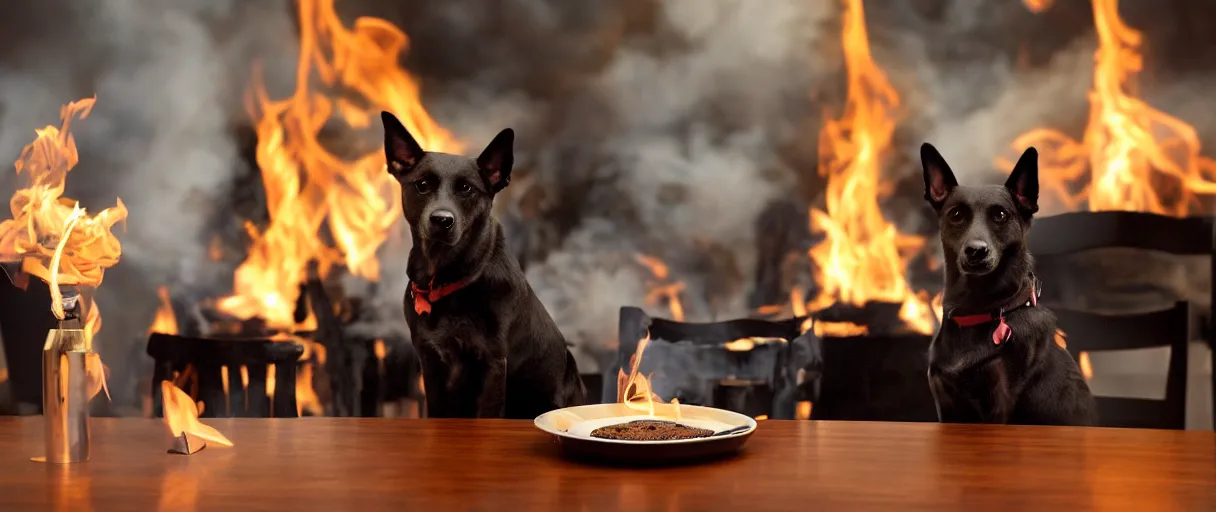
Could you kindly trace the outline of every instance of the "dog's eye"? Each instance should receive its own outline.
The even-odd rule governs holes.
[[[1002,209],[997,209],[993,214],[993,220],[998,223],[1004,223],[1008,218],[1008,213]]]
[[[466,195],[472,192],[472,186],[467,182],[462,181],[457,183],[456,188],[457,193],[462,195]]]
[[[420,194],[428,194],[431,190],[431,185],[429,181],[425,179],[420,180],[416,180],[413,184],[416,190]]]
[[[965,213],[962,208],[956,207],[953,208],[947,213],[949,221],[956,223],[964,221]]]

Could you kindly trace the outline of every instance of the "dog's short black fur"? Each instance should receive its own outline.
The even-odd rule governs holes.
[[[575,363],[558,328],[528,284],[517,261],[508,252],[501,227],[491,216],[492,200],[509,182],[513,161],[513,130],[502,130],[476,159],[436,152],[425,152],[396,117],[386,112],[382,114],[388,170],[401,184],[404,215],[410,226],[413,241],[407,271],[412,283],[405,300],[406,318],[422,368],[428,417],[465,417],[530,419],[553,409],[582,404],[586,393]],[[430,297],[428,313],[416,310],[416,296]],[[415,285],[425,290],[450,289],[440,299],[417,290]]]
[[[1066,425],[1093,425],[1097,419],[1094,400],[1074,359],[1054,342],[1056,319],[1052,312],[1031,299],[1038,287],[1026,241],[1033,215],[1038,209],[1038,174],[1037,151],[1031,147],[1022,155],[1004,186],[960,187],[949,166],[934,147],[925,143],[921,149],[926,198],[937,212],[945,260],[944,323],[931,343],[929,355],[929,381],[941,422]],[[963,327],[957,318],[992,313],[993,321]],[[1000,344],[993,341],[1002,315],[1012,334]]]

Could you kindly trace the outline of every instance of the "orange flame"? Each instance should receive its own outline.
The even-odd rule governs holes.
[[[1083,351],[1078,354],[1078,359],[1079,367],[1085,380],[1088,381],[1092,379],[1093,375],[1093,369],[1090,360],[1089,353]]]
[[[1078,354],[1078,365],[1085,380],[1088,381],[1092,379],[1093,375],[1093,371],[1090,357],[1088,352],[1083,351]],[[1062,330],[1057,329],[1054,335],[1054,341],[1060,348],[1067,349],[1067,335]]]
[[[649,333],[647,336],[640,340],[637,348],[630,360],[630,372],[627,376],[623,369],[619,370],[618,379],[618,400],[632,410],[643,412],[652,417],[672,417],[678,420],[681,416],[678,399],[673,398],[668,407],[658,395],[653,393],[649,378],[639,373],[639,367],[646,347],[650,341]],[[663,414],[662,409],[670,409],[669,414]]]
[[[167,287],[161,286],[156,290],[161,303],[157,311],[153,321],[148,330],[149,333],[176,334],[179,332],[176,318],[170,299],[169,291]]]
[[[907,262],[925,246],[925,238],[900,233],[882,214],[878,201],[891,193],[890,187],[881,182],[880,175],[895,126],[893,111],[899,107],[899,96],[871,57],[861,0],[845,0],[842,40],[846,62],[848,93],[843,115],[838,119],[827,119],[820,135],[819,172],[827,177],[826,208],[810,210],[811,230],[825,236],[824,241],[808,251],[816,265],[821,292],[807,307],[814,312],[838,302],[860,306],[872,301],[902,303],[900,318],[913,330],[929,334],[936,326],[928,295],[914,293],[905,278]],[[820,323],[825,334],[846,335],[865,333],[865,326]]]
[[[1030,11],[1037,14],[1043,12],[1053,6],[1054,0],[1023,0],[1023,2]]]
[[[670,273],[666,264],[661,260],[652,256],[639,254],[635,256],[636,261],[648,269],[656,281],[649,284],[650,289],[644,301],[649,305],[655,305],[665,302],[668,306],[672,320],[679,321],[685,321],[685,312],[679,296],[686,286],[682,281],[668,282]]]
[[[800,420],[808,420],[811,418],[812,406],[812,402],[808,401],[800,401],[796,403],[795,419]]]
[[[1099,45],[1095,58],[1093,89],[1089,92],[1090,116],[1082,140],[1077,141],[1057,130],[1042,128],[1025,133],[1014,141],[1013,148],[1037,147],[1040,153],[1041,190],[1067,210],[1077,210],[1085,202],[1090,211],[1122,210],[1147,212],[1176,216],[1187,216],[1196,204],[1196,196],[1216,194],[1216,162],[1201,156],[1201,145],[1195,129],[1179,119],[1157,110],[1136,97],[1135,75],[1142,69],[1142,34],[1124,24],[1119,17],[1117,0],[1093,0],[1093,10]],[[1167,196],[1158,195],[1154,184],[1169,182],[1171,193]],[[1003,169],[1012,168],[1012,160],[1002,157],[996,163]],[[1070,191],[1082,182],[1088,171],[1088,181],[1077,194]]]
[[[172,436],[177,437],[184,434],[196,437],[211,443],[230,447],[234,444],[217,430],[198,421],[204,403],[197,404],[183,391],[168,381],[161,381],[163,402],[164,420]]]
[[[383,151],[378,148],[349,161],[325,148],[320,140],[322,129],[335,120],[352,129],[366,129],[379,110],[393,111],[423,147],[431,151],[460,152],[461,145],[432,119],[420,104],[418,83],[398,65],[399,56],[408,47],[408,37],[385,19],[358,17],[352,30],[344,26],[334,10],[333,0],[301,0],[297,3],[301,36],[296,88],[291,98],[272,100],[259,80],[254,85],[250,109],[256,119],[257,153],[271,221],[263,232],[250,227],[251,241],[247,258],[236,271],[233,294],[216,304],[221,311],[240,319],[262,318],[270,328],[292,330],[294,307],[310,261],[317,261],[322,278],[336,264],[344,264],[352,274],[374,281],[380,277],[376,253],[401,215],[400,194],[394,179],[386,172]],[[309,89],[312,79],[337,92],[332,97]],[[325,222],[335,246],[328,246],[320,236]]]
[[[61,127],[48,126],[35,131],[38,137],[24,148],[15,164],[17,174],[26,173],[26,186],[16,191],[10,199],[12,218],[0,222],[0,262],[21,262],[23,271],[50,283],[51,293],[57,296],[59,284],[94,287],[102,284],[104,270],[116,264],[121,256],[121,245],[111,230],[115,224],[126,219],[128,212],[120,198],[114,206],[90,217],[74,200],[63,197],[67,175],[80,160],[70,128],[73,120],[87,118],[96,98],[86,98],[68,104],[61,108]],[[91,347],[93,338],[100,328],[100,313],[96,305],[82,297],[84,314],[86,346]],[[51,307],[60,319],[64,314],[59,300],[53,300]]]

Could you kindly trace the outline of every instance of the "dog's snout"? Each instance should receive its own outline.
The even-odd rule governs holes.
[[[982,241],[973,241],[968,243],[964,248],[964,254],[967,260],[975,262],[981,261],[987,258],[989,254],[989,247],[987,243]]]
[[[430,214],[429,219],[432,225],[445,229],[450,229],[454,225],[455,217],[452,212],[445,210],[438,210]]]

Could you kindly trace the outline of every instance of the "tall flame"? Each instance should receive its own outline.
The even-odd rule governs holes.
[[[843,115],[838,119],[826,120],[820,136],[819,172],[827,178],[824,210],[812,209],[809,214],[812,231],[824,235],[826,239],[808,252],[816,264],[821,292],[808,306],[813,312],[839,302],[859,306],[872,301],[903,304],[899,316],[913,330],[927,334],[936,327],[928,295],[913,293],[905,277],[908,260],[925,246],[925,238],[901,233],[885,219],[879,207],[879,200],[892,192],[880,179],[886,152],[890,146],[895,124],[894,110],[899,107],[899,97],[871,56],[861,0],[844,0],[842,41],[846,63],[848,92]],[[856,334],[865,330],[861,326],[817,324],[832,334]]]
[[[639,369],[643,354],[650,341],[650,337],[648,333],[644,338],[639,341],[636,351],[630,358],[630,372],[626,375],[623,369],[619,370],[617,383],[618,399],[630,409],[641,412],[653,417],[672,417],[680,420],[681,414],[678,399],[672,398],[670,405],[662,403],[662,399],[653,392],[650,380],[647,376],[641,375]],[[663,413],[664,408],[670,410],[668,414]]]
[[[161,386],[163,401],[164,421],[172,436],[190,435],[219,445],[232,447],[233,443],[217,430],[199,421],[200,408],[205,405],[201,403],[197,404],[186,393],[169,381],[161,381]]]
[[[1090,116],[1082,139],[1078,141],[1055,129],[1039,128],[1021,135],[1012,143],[1016,151],[1033,145],[1040,151],[1040,176],[1042,192],[1068,210],[1077,210],[1085,201],[1090,211],[1118,210],[1147,212],[1176,216],[1187,216],[1196,204],[1197,195],[1216,194],[1216,162],[1201,155],[1201,145],[1195,129],[1179,119],[1155,109],[1136,96],[1135,76],[1142,68],[1142,34],[1126,25],[1118,16],[1118,0],[1093,0],[1093,10],[1099,45],[1095,55],[1093,89],[1089,92]],[[1002,157],[996,163],[1002,169],[1012,168],[1012,160]],[[1157,187],[1168,182],[1169,195],[1157,194]],[[1078,194],[1070,191],[1077,185],[1084,185]]]
[[[170,334],[179,334],[178,326],[175,314],[170,299],[169,291],[167,287],[162,286],[157,288],[157,294],[161,303],[156,312],[153,322],[148,329],[149,334],[153,333]]]
[[[96,98],[86,98],[66,104],[60,111],[61,127],[49,126],[36,130],[37,138],[24,148],[15,164],[16,172],[26,176],[25,187],[17,190],[10,199],[12,218],[0,222],[0,262],[21,263],[23,271],[50,283],[52,294],[58,294],[58,284],[93,287],[102,284],[104,271],[117,263],[121,255],[121,243],[111,231],[114,225],[126,219],[128,212],[120,198],[115,205],[91,216],[73,200],[63,197],[67,175],[80,160],[70,128],[73,120],[87,118]],[[95,304],[85,303],[85,342],[89,347],[101,326],[100,312]],[[57,299],[50,306],[59,318],[63,318],[62,306]]]
[[[320,134],[331,122],[340,122],[350,129],[368,129],[378,110],[392,111],[427,151],[460,152],[462,146],[430,117],[420,104],[418,83],[397,64],[401,53],[407,49],[408,37],[385,19],[358,17],[352,30],[344,26],[334,10],[333,0],[301,0],[297,2],[301,36],[295,93],[284,100],[272,100],[260,81],[255,83],[249,108],[256,121],[258,143],[256,156],[262,175],[271,222],[263,232],[250,227],[251,241],[247,258],[236,271],[233,294],[218,301],[218,309],[240,319],[259,317],[274,329],[293,329],[293,311],[310,261],[316,261],[323,278],[334,265],[344,264],[352,274],[371,280],[379,279],[379,263],[375,254],[401,215],[400,195],[396,183],[386,171],[383,152],[378,148],[350,161],[322,146]],[[313,79],[334,93],[330,95],[309,89]],[[334,245],[327,244],[320,231],[326,224]]]

